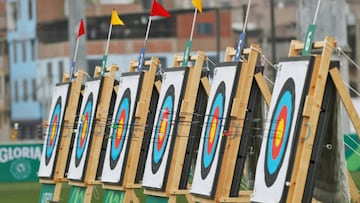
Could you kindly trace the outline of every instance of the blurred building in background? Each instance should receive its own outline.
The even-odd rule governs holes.
[[[114,26],[112,30],[107,66],[117,64],[122,72],[126,72],[131,60],[138,60],[140,50],[143,46],[152,1],[146,0],[6,0],[3,6],[0,2],[0,21],[6,17],[6,29],[1,27],[5,24],[0,22],[0,94],[5,96],[0,98],[0,131],[2,118],[10,117],[12,128],[14,123],[19,123],[18,139],[41,138],[41,120],[47,120],[53,89],[56,83],[61,82],[64,72],[69,72],[78,29],[79,18],[84,18],[86,31],[86,36],[81,38],[80,44],[87,43],[79,50],[78,61],[85,59],[86,63],[79,63],[78,68],[86,70],[91,78],[96,66],[100,66],[106,43],[112,9],[116,8],[125,26]],[[205,51],[209,58],[206,64],[210,69],[214,67],[214,62],[223,61],[226,46],[236,46],[240,34],[243,30],[245,16],[248,0],[205,0],[203,4],[203,13],[198,15],[195,30],[192,48],[193,53],[198,50]],[[287,56],[291,39],[296,39],[297,0],[253,0],[246,30],[247,47],[253,42],[259,43],[265,56],[273,63],[277,63],[278,59]],[[171,18],[154,18],[152,22],[147,47],[146,59],[155,56],[160,58],[162,66],[171,68],[174,54],[183,54],[185,43],[189,40],[194,10],[190,0],[158,0],[171,14]],[[359,45],[360,27],[359,4],[358,0],[347,0],[355,16],[353,23],[349,23],[348,30],[348,36],[351,56],[359,62],[360,56]],[[360,78],[356,67],[350,67],[350,85],[357,89]],[[275,70],[267,68],[267,74],[271,76]],[[82,68],[81,64],[88,64]],[[9,103],[11,97],[11,110]]]
[[[24,1],[16,0],[6,0],[7,37],[9,61],[10,84],[11,106],[11,120],[13,124],[18,123],[19,129],[18,134],[20,139],[28,139],[35,138],[39,135],[40,125],[42,119],[41,108],[37,95],[37,83],[36,79],[37,65],[37,57],[38,51],[36,29],[36,0],[28,0]]]
[[[10,138],[10,96],[9,72],[8,55],[8,51],[6,31],[7,31],[6,26],[6,2],[2,1],[0,3],[0,142],[4,142],[9,140]]]

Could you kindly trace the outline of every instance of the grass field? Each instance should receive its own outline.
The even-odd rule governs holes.
[[[0,203],[35,203],[39,201],[41,183],[0,183]],[[103,190],[101,186],[97,186],[95,190],[94,190],[92,202],[97,203],[103,202]],[[61,195],[60,202],[68,202],[69,197],[70,193],[70,186],[64,182],[62,189]],[[352,176],[358,188],[360,189],[360,172],[352,172]],[[145,196],[141,195],[141,202],[145,202]],[[137,191],[138,194],[141,194],[141,191]],[[183,200],[179,202],[184,202]]]

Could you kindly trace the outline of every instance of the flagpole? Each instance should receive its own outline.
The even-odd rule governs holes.
[[[72,64],[71,63],[70,77],[70,81],[72,81],[73,76],[75,69],[76,62],[78,49],[79,45],[79,43],[80,37],[77,37],[76,48],[75,46],[75,51]]]
[[[147,29],[144,43],[144,47],[146,48],[148,37],[150,29],[150,28],[152,21],[152,16],[150,16],[149,19]]]
[[[194,30],[197,14],[197,8],[195,8],[193,19],[191,33],[190,37],[190,41],[192,41],[193,37]]]
[[[186,45],[183,58],[182,66],[187,66],[188,64],[188,62],[190,54],[192,42],[193,36],[195,25],[197,14],[197,10],[199,9],[195,8],[193,19],[192,25],[191,32],[189,40],[186,44]]]
[[[247,12],[246,10],[245,18],[243,26],[243,30],[239,37],[239,41],[237,46],[236,51],[234,58],[234,61],[239,61],[240,59],[241,54],[245,43],[246,31],[248,21],[249,11],[250,13],[251,0],[249,0],[248,3]]]
[[[138,71],[142,71],[143,65],[145,58],[146,49],[148,37],[151,25],[152,20],[152,16],[150,16],[149,19],[147,27],[147,29],[144,42],[144,47],[140,50],[140,54],[138,62]]]
[[[106,65],[107,59],[108,51],[110,40],[112,29],[112,24],[110,23],[109,31],[108,33],[108,37],[105,49],[105,54],[103,56],[102,63],[101,76],[103,76],[105,72]]]

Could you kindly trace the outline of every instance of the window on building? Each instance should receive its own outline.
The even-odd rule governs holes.
[[[52,84],[52,76],[53,78],[52,69],[52,64],[53,63],[49,62],[47,64],[47,78],[50,84],[51,82]]]
[[[33,39],[30,41],[31,51],[31,59],[33,62],[36,58],[36,43],[35,39]]]
[[[27,88],[28,90],[27,85],[27,80],[23,80],[23,88],[22,86],[23,90],[23,99],[22,97],[23,101],[27,101],[28,99],[28,93]]]
[[[26,42],[24,39],[21,44],[22,46],[21,50],[22,48],[21,52],[22,50],[22,61],[25,62],[26,60]]]
[[[64,71],[64,65],[63,61],[59,61],[58,65],[59,67],[59,82],[62,82]]]
[[[13,41],[13,62],[16,63],[17,63],[17,41]]]
[[[19,92],[18,81],[14,81],[14,98],[15,102],[18,102],[19,100]]]
[[[33,7],[32,9],[33,5],[33,1],[32,3],[33,0],[28,0],[28,11],[29,19],[31,20],[33,17]]]
[[[32,100],[35,101],[37,100],[37,96],[36,91],[37,93],[36,88],[37,90],[36,85],[36,80],[34,79],[32,79]]]
[[[209,35],[213,34],[213,27],[212,23],[199,23],[197,26],[197,34],[200,35]]]

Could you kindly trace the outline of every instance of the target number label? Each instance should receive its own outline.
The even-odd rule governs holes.
[[[161,164],[164,154],[169,138],[171,132],[172,122],[174,107],[174,97],[175,99],[174,91],[174,87],[175,86],[171,85],[165,94],[163,102],[161,106],[155,129],[153,144],[153,151],[152,156],[151,167],[153,174],[157,173]]]
[[[217,147],[219,143],[221,129],[224,111],[225,99],[225,85],[223,81],[219,86],[216,92],[213,100],[211,105],[209,115],[206,122],[205,121],[206,126],[203,145],[203,149],[201,159],[201,175],[202,179],[205,179],[209,173],[214,159]]]
[[[76,167],[78,167],[81,161],[85,151],[88,139],[89,139],[90,131],[89,133],[91,123],[93,107],[93,93],[90,93],[90,94],[86,102],[83,112],[80,117],[79,120],[80,124],[78,130],[77,145],[75,159],[75,163]]]
[[[110,136],[111,141],[110,160],[110,167],[113,171],[114,170],[119,160],[121,152],[122,152],[124,148],[124,144],[126,137],[128,129],[129,123],[129,115],[131,103],[131,93],[129,88],[127,88],[124,93],[120,101],[119,107],[118,107],[115,120],[114,123],[112,133]]]
[[[272,113],[271,122],[268,134],[268,137],[266,145],[265,162],[264,161],[265,167],[265,182],[268,188],[274,183],[277,177],[286,153],[287,148],[291,129],[291,124],[293,119],[295,104],[295,84],[293,79],[289,78],[284,84],[281,90],[276,104]]]

